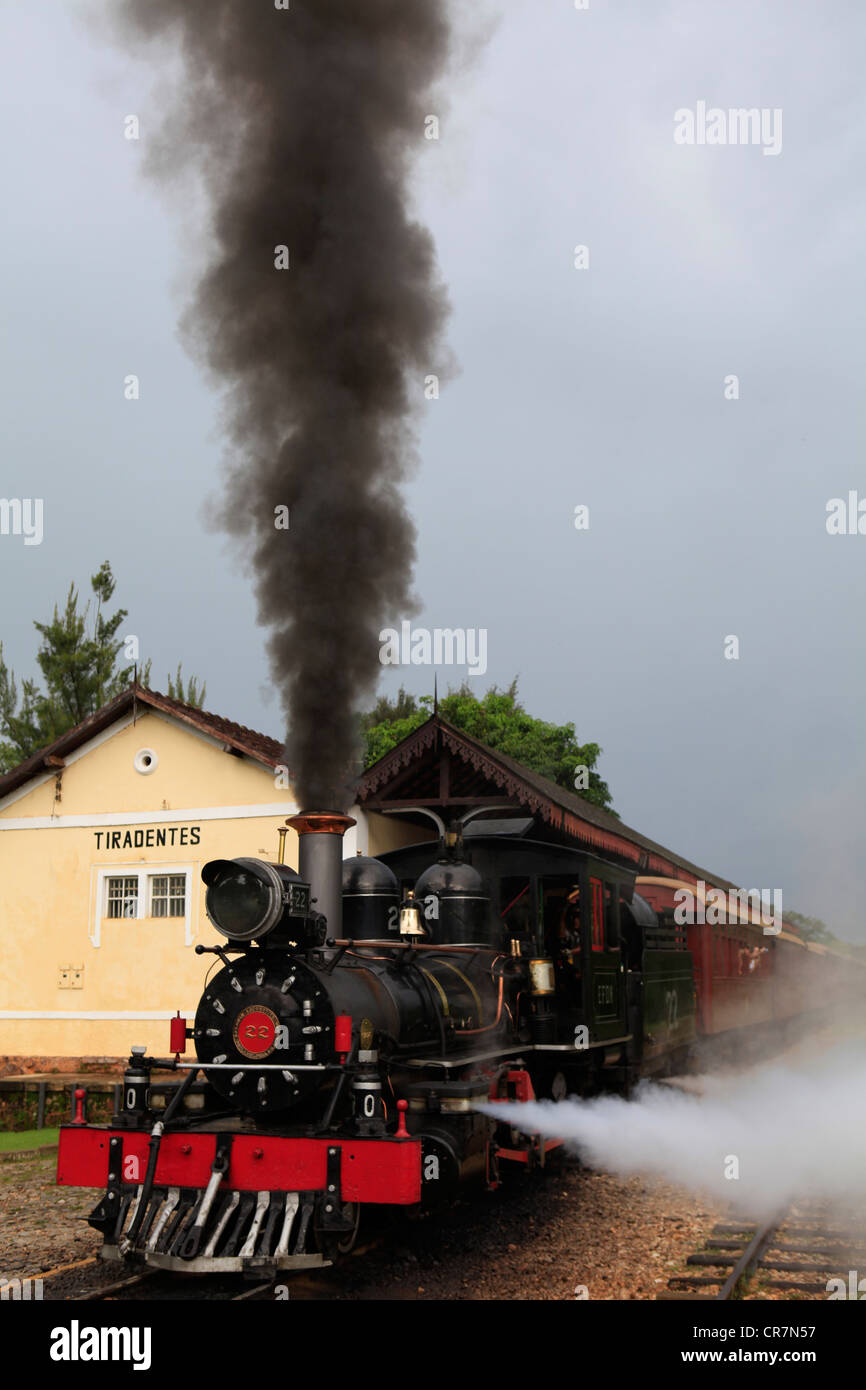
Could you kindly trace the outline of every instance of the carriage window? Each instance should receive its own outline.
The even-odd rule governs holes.
[[[610,884],[604,883],[604,905],[605,943],[608,950],[619,950],[619,945],[617,923],[615,890]]]
[[[769,948],[756,943],[751,945],[747,944],[743,956],[745,973],[765,975],[770,969],[770,959]]]
[[[767,947],[762,947],[756,938],[751,940],[744,938],[738,941],[738,962],[737,973],[741,975],[752,975],[765,972],[769,964]]]
[[[590,877],[590,889],[592,908],[592,949],[600,951],[604,949],[604,904],[603,885],[601,880]]]

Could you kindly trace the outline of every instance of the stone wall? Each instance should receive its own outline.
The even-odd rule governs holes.
[[[0,1077],[12,1075],[40,1073],[62,1073],[66,1074],[85,1073],[116,1074],[120,1080],[127,1061],[125,1057],[86,1056],[76,1057],[66,1056],[0,1055]]]

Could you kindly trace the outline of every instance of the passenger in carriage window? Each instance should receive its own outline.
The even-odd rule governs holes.
[[[758,970],[762,956],[768,953],[766,947],[756,946],[744,953],[748,962],[748,969],[750,973]]]
[[[738,950],[738,974],[751,973],[758,969],[761,957],[767,953],[767,948],[758,946],[751,948],[744,946]]]

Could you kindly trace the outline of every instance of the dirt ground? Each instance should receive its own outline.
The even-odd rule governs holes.
[[[410,1219],[400,1214],[360,1235],[377,1243],[330,1273],[331,1296],[339,1299],[560,1300],[587,1297],[591,1299],[653,1299],[702,1241],[722,1211],[679,1189],[635,1178],[626,1180],[569,1166],[557,1172],[518,1175],[495,1193],[466,1198],[434,1216]],[[0,1163],[0,1277],[35,1275],[96,1253],[101,1239],[83,1221],[99,1196],[90,1190],[54,1186],[54,1161],[51,1157]]]

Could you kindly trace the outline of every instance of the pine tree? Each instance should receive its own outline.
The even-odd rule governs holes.
[[[170,698],[199,708],[203,706],[206,693],[206,682],[202,682],[200,689],[195,676],[190,677],[184,689],[184,681],[182,675],[182,665],[178,664],[177,673],[174,680],[169,673],[167,680],[167,693]],[[148,662],[148,672],[150,664]]]
[[[71,583],[63,610],[56,606],[50,623],[33,622],[42,640],[36,658],[45,685],[41,690],[34,679],[21,680],[20,699],[15,675],[6,665],[0,643],[0,772],[8,771],[116,698],[136,678],[135,664],[118,665],[124,642],[118,635],[129,612],[118,608],[110,617],[106,611],[117,585],[107,560],[90,579],[95,601],[92,624],[88,627],[91,601],[79,610],[79,593]],[[185,691],[179,665],[176,685],[169,676],[169,695],[200,706],[206,690],[192,676]],[[147,661],[139,674],[140,683],[148,684],[151,662]]]

